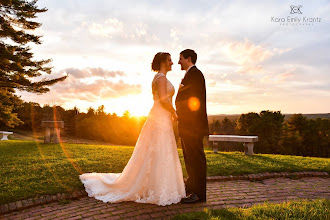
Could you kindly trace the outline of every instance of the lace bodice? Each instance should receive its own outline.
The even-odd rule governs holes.
[[[162,77],[167,77],[164,74],[159,72],[155,75],[153,80],[152,83],[152,88],[153,100],[156,101],[154,102],[159,101],[159,96],[158,94],[156,81],[160,78]],[[172,103],[172,98],[175,92],[175,88],[174,87],[168,79],[166,78],[167,82],[167,95],[171,103]]]

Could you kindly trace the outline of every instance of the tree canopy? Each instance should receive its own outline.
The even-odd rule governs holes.
[[[19,97],[14,94],[16,89],[29,92],[38,93],[44,93],[49,91],[48,87],[60,81],[62,81],[68,76],[64,76],[59,78],[48,79],[44,78],[37,80],[34,77],[41,77],[45,74],[51,74],[52,67],[48,65],[51,61],[51,59],[39,60],[33,60],[33,53],[27,43],[41,44],[40,36],[33,34],[32,31],[41,26],[41,23],[31,20],[35,18],[37,13],[47,12],[47,8],[40,8],[36,5],[37,0],[32,1],[20,0],[0,0],[0,99],[0,121],[4,122],[6,125],[12,127],[21,123],[16,114],[12,112],[14,106],[20,103]]]

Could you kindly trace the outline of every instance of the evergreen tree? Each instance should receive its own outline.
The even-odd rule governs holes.
[[[232,134],[230,135],[234,134],[235,134],[235,123],[234,123],[226,117],[225,117],[222,122],[222,127],[221,125],[223,132],[222,130],[223,134],[229,134],[227,135]]]
[[[210,132],[212,134],[218,134],[218,129],[219,131],[220,124],[219,120],[212,119],[214,120],[209,124]]]
[[[254,112],[252,112],[245,114],[241,114],[241,115],[237,120],[236,124],[236,128],[237,134],[242,135],[257,135],[259,126],[261,120],[259,114]]]
[[[106,114],[104,110],[105,106],[103,105],[101,105],[101,107],[100,105],[96,111],[96,115],[102,116],[106,115]]]
[[[87,116],[90,117],[94,116],[95,114],[95,109],[94,109],[90,106],[87,111]]]
[[[16,89],[36,93],[44,93],[49,91],[48,87],[60,81],[64,80],[66,76],[49,80],[43,79],[38,81],[34,80],[32,82],[32,78],[40,76],[44,73],[51,74],[51,67],[46,65],[51,61],[50,59],[42,60],[34,60],[31,48],[26,44],[30,43],[41,44],[40,37],[31,33],[31,31],[41,26],[41,23],[30,20],[36,18],[36,14],[47,11],[46,8],[39,9],[36,5],[37,0],[30,1],[22,0],[0,0],[0,121],[11,127],[15,126],[23,122],[17,118],[17,114],[13,113],[12,111],[15,106],[20,103],[19,97],[14,94]]]

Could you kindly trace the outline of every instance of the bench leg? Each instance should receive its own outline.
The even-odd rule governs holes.
[[[213,152],[216,153],[218,153],[218,142],[209,141],[209,147],[210,145],[213,149]]]
[[[59,143],[60,135],[60,129],[58,128],[54,128],[53,135],[53,142],[54,144],[58,144]]]
[[[44,143],[50,143],[50,129],[51,128],[47,127],[46,126],[45,131]]]
[[[1,140],[10,140],[8,138],[8,134],[3,134],[3,136]]]
[[[245,154],[248,155],[252,155],[255,153],[253,151],[254,143],[244,143]]]

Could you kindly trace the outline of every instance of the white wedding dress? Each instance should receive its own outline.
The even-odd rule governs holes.
[[[89,197],[93,197],[104,202],[111,202],[134,201],[140,203],[150,203],[164,206],[179,202],[185,196],[185,188],[183,178],[182,170],[177,150],[170,112],[163,108],[160,102],[156,86],[156,80],[166,75],[157,72],[152,83],[152,89],[154,104],[141,131],[132,155],[122,173],[86,173],[79,176],[84,185]],[[167,93],[168,97],[171,101],[175,91],[173,86],[167,79]]]

